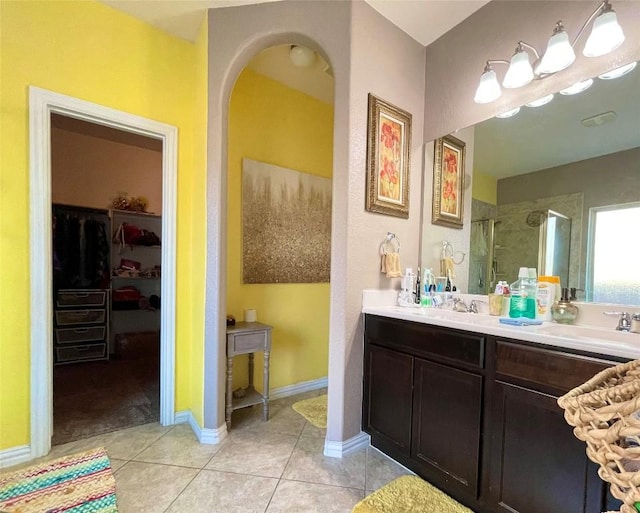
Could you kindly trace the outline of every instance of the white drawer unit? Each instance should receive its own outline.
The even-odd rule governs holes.
[[[55,297],[54,325],[54,352],[56,364],[70,363],[83,361],[108,359],[109,321],[109,312],[108,307],[109,289],[65,289],[58,291]]]
[[[106,359],[106,350],[107,346],[106,342],[101,344],[90,344],[79,346],[57,347],[56,350],[56,359],[57,363],[71,363],[79,361],[96,360]]]
[[[104,324],[106,321],[106,309],[99,309],[93,310],[85,309],[83,310],[59,310],[55,312],[55,318],[57,326],[63,326],[91,324]]]
[[[98,307],[106,305],[107,290],[91,290],[77,289],[75,290],[60,290],[57,295],[56,305],[58,308],[75,307]]]
[[[106,331],[106,326],[101,326],[99,327],[84,327],[80,328],[58,329],[55,330],[56,334],[56,340],[58,344],[74,344],[90,342],[101,341],[105,339]]]

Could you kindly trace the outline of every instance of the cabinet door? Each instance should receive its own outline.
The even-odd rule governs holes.
[[[457,490],[477,498],[479,457],[480,451],[482,394],[482,377],[476,374],[416,358],[414,370],[414,410],[412,446],[411,450],[412,458],[418,461],[426,477],[432,477],[447,485],[448,490]]]
[[[363,429],[372,436],[372,443],[376,445],[381,442],[384,446],[408,456],[410,447],[411,427],[412,389],[413,358],[405,354],[367,343],[365,350],[364,397]]]
[[[603,486],[597,476],[595,466],[588,461],[585,451],[585,444],[574,437],[571,427],[565,422],[562,410],[558,407],[554,396],[496,380],[494,384],[491,442],[490,495],[496,511],[515,513],[601,513]]]

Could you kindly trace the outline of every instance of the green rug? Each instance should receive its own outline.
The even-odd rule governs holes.
[[[297,402],[291,406],[294,410],[308,420],[312,424],[317,427],[323,429],[327,427],[327,395],[326,394]]]
[[[416,476],[402,476],[367,496],[353,508],[352,513],[473,513],[473,512],[427,482]]]

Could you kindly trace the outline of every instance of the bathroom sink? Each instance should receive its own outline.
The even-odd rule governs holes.
[[[537,332],[553,336],[577,338],[602,341],[603,342],[636,344],[640,344],[640,334],[586,326],[572,325],[566,325],[553,323],[549,323],[538,328]]]

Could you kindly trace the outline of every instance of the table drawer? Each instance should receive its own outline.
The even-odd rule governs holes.
[[[102,309],[95,310],[57,310],[55,313],[56,323],[58,326],[91,324],[104,324],[106,319],[106,310]]]
[[[258,332],[254,333],[248,333],[235,335],[231,336],[230,345],[231,351],[235,354],[248,353],[256,351],[263,351],[267,346],[267,332]]]
[[[107,290],[62,290],[58,292],[56,303],[58,307],[75,307],[98,306],[104,306],[106,303]]]
[[[59,363],[82,360],[97,359],[102,359],[106,358],[106,350],[107,346],[105,342],[101,344],[92,344],[79,346],[57,347],[56,350],[56,362]]]
[[[104,341],[106,332],[106,328],[103,326],[98,326],[94,327],[73,328],[61,329],[55,329],[56,337],[57,344],[75,344],[96,341]]]

